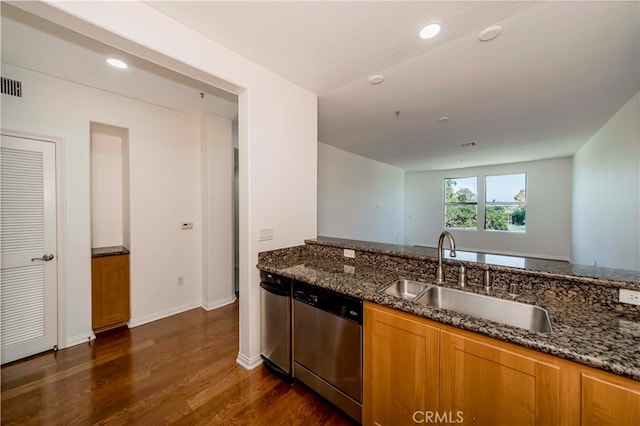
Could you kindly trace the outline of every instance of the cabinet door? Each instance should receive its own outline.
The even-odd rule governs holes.
[[[582,371],[580,377],[581,398],[580,405],[581,425],[608,426],[640,425],[640,382],[615,376],[604,372],[592,371],[586,372]]]
[[[452,413],[463,418],[465,423],[494,426],[531,425],[556,425],[560,423],[559,415],[560,411],[559,386],[560,368],[500,346],[499,342],[470,338],[442,331],[441,336],[441,411]]]
[[[424,324],[419,318],[372,304],[366,302],[364,317],[364,379],[363,425],[416,425],[415,419],[424,420],[424,412],[436,412],[438,408],[439,333],[438,329]]]
[[[129,255],[124,255],[92,258],[92,324],[94,331],[98,332],[114,326],[123,325],[129,318]]]

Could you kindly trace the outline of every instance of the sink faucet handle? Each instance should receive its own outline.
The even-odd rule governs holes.
[[[458,276],[458,285],[463,288],[466,287],[467,283],[466,266],[462,263],[460,261],[459,265]]]
[[[491,293],[492,285],[492,281],[491,272],[488,266],[486,266],[484,272],[484,287],[487,294]]]
[[[511,282],[509,288],[509,294],[513,296],[518,296],[520,293],[520,283],[516,282]]]

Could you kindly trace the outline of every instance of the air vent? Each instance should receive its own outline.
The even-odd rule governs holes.
[[[4,94],[17,97],[22,97],[22,84],[20,81],[9,79],[1,76],[1,93]]]

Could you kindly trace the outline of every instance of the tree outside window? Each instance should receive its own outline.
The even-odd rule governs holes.
[[[477,229],[477,177],[469,178],[449,178],[445,179],[445,228],[450,229]]]
[[[486,176],[485,204],[485,224],[484,229],[489,230],[515,232],[525,232],[526,206],[526,174],[512,174],[510,175]]]

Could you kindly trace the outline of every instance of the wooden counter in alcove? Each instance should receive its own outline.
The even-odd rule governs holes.
[[[125,325],[130,317],[130,285],[129,262],[129,250],[123,246],[92,248],[92,329],[96,333]]]

